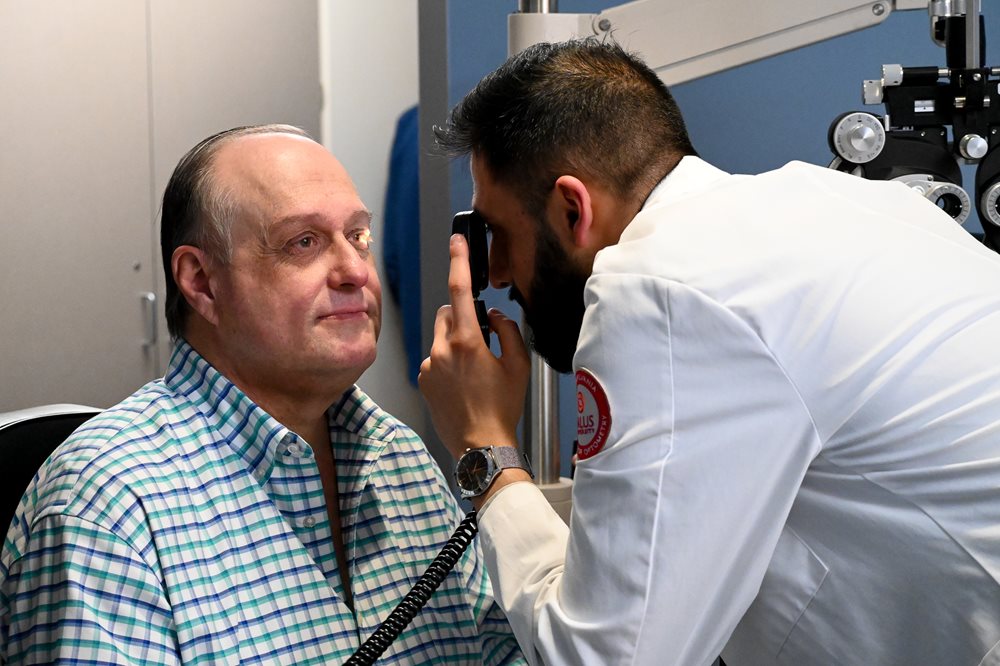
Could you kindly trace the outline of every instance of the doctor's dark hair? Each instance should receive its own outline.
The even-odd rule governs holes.
[[[166,187],[162,201],[160,238],[166,289],[165,312],[169,332],[172,339],[182,338],[190,307],[177,287],[172,272],[171,261],[174,250],[183,245],[190,245],[203,249],[213,261],[229,263],[232,253],[230,228],[239,206],[234,193],[216,182],[212,160],[223,145],[240,137],[256,134],[281,133],[311,138],[304,130],[290,125],[268,124],[232,128],[213,135],[203,140],[183,156],[175,168]]]
[[[556,179],[563,174],[589,177],[603,184],[621,198],[642,200],[684,155],[696,155],[678,107],[665,85],[645,63],[615,43],[591,38],[560,43],[539,43],[517,54],[487,76],[452,110],[444,127],[434,127],[438,145],[450,156],[473,154],[484,161],[493,179],[517,191],[529,213],[539,215]]]

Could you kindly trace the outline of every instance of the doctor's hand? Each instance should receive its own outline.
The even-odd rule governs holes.
[[[453,235],[450,240],[449,305],[441,307],[437,314],[430,356],[423,361],[418,379],[421,392],[428,404],[435,429],[453,456],[458,458],[465,449],[490,445],[516,445],[516,427],[522,413],[530,372],[530,358],[516,323],[497,310],[489,311],[489,326],[497,335],[501,350],[501,356],[496,358],[485,344],[477,319],[473,302],[467,244],[461,235]]]

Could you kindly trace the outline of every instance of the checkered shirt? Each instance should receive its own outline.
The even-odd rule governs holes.
[[[340,664],[369,636],[419,578],[461,519],[459,507],[423,444],[411,430],[388,415],[355,386],[328,410],[330,437],[337,464],[341,516],[355,611],[345,604],[318,467],[310,446],[256,405],[182,340],[174,350],[167,375],[82,426],[44,464],[22,500],[0,553],[0,648],[7,663],[170,664]],[[523,664],[515,640],[494,600],[477,545],[469,549],[420,614],[381,658],[379,664]]]

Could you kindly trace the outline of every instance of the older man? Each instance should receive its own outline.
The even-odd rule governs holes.
[[[373,631],[426,568],[459,520],[459,509],[423,445],[412,431],[383,411],[353,384],[375,358],[382,297],[371,251],[371,217],[337,159],[294,127],[260,126],[230,130],[206,139],[180,160],[164,195],[162,223],[168,322],[176,343],[167,374],[82,427],[51,457],[25,495],[6,540],[0,563],[0,633],[7,662],[168,663],[341,663]],[[522,660],[473,548],[413,623],[387,651],[383,663],[510,663]]]

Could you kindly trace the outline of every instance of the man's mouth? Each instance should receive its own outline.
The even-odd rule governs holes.
[[[357,307],[353,307],[341,308],[324,314],[319,317],[320,320],[342,320],[368,317],[368,308],[363,306]]]

